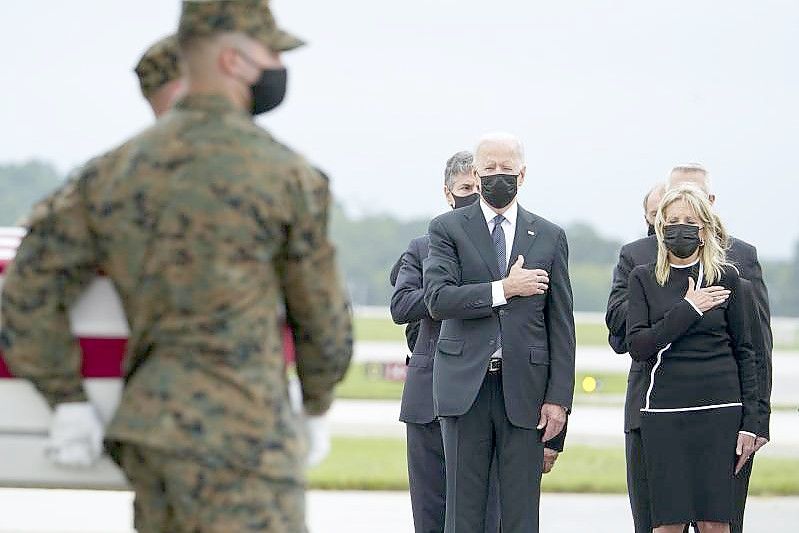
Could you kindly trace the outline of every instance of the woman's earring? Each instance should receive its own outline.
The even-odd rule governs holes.
[[[705,245],[705,240],[700,238],[700,247],[706,246]]]

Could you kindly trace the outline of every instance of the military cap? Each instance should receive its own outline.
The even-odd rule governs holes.
[[[178,39],[182,44],[196,38],[206,37],[223,32],[243,32],[267,47],[277,52],[291,50],[305,44],[302,40],[278,27],[269,6],[269,0],[183,0],[178,33]]]
[[[160,40],[147,49],[139,61],[134,70],[139,79],[141,90],[144,96],[148,97],[167,83],[180,77],[181,70],[178,43],[176,35],[171,35]]]

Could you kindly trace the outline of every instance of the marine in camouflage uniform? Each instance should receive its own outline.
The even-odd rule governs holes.
[[[344,376],[352,354],[351,311],[336,267],[334,249],[327,237],[328,184],[320,173],[254,123],[251,116],[221,95],[188,95],[157,124],[111,152],[92,161],[38,209],[6,278],[2,302],[4,354],[14,374],[32,380],[50,404],[87,401],[80,377],[81,353],[69,329],[68,309],[100,268],[113,282],[124,304],[131,331],[125,362],[125,384],[120,405],[107,431],[106,446],[123,468],[136,491],[136,527],[140,531],[262,531],[296,533],[304,531],[304,465],[306,445],[302,424],[289,405],[277,307],[283,299],[294,336],[305,410],[310,416],[326,413],[332,401],[334,385]],[[265,3],[252,0],[184,1],[181,31],[241,31],[279,52],[301,43],[276,27]]]

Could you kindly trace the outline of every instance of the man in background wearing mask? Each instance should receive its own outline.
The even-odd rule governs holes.
[[[418,324],[418,334],[410,347],[413,353],[407,362],[407,374],[402,397],[400,420],[406,424],[408,472],[415,533],[440,533],[444,531],[446,486],[444,452],[440,426],[433,409],[433,370],[435,350],[441,323],[431,318],[424,302],[422,267],[429,251],[429,237],[425,235],[413,239],[398,262],[397,273],[391,280],[395,288],[390,307],[393,320],[398,324]],[[444,198],[452,209],[469,206],[479,199],[478,183],[472,172],[473,158],[471,152],[463,151],[455,154],[447,161],[444,173]],[[499,532],[499,499],[496,473],[493,469],[486,514],[485,533]]]
[[[186,93],[186,80],[183,74],[183,69],[176,35],[171,35],[158,41],[145,51],[134,69],[139,81],[142,94],[150,105],[156,117],[159,118],[172,108],[175,103]]]
[[[655,228],[654,224],[660,202],[665,192],[665,185],[661,183],[652,188],[646,195],[643,202],[644,212],[644,218],[648,228],[647,235],[651,236],[655,234]]]
[[[470,152],[465,151],[454,154],[448,161],[445,168],[444,197],[450,208],[455,209],[469,205],[479,198],[479,185],[471,173],[471,166],[472,156]],[[399,324],[406,324],[406,339],[409,350],[413,351],[419,334],[420,319],[397,322]],[[389,280],[391,286],[396,287],[400,269],[407,252],[405,252],[396,262],[390,271]],[[416,243],[424,243],[424,254],[418,258],[419,270],[419,283],[421,283],[421,262],[427,255],[428,236],[424,235],[411,241],[411,247]],[[468,170],[463,170],[465,162],[468,158]],[[403,311],[399,310],[400,315],[404,315]],[[395,322],[398,316],[394,316]]]
[[[425,302],[432,318],[442,321],[433,370],[434,413],[440,417],[446,464],[446,533],[476,532],[484,529],[490,465],[496,453],[501,499],[500,503],[502,531],[537,533],[541,477],[544,465],[544,443],[555,450],[562,451],[566,419],[573,400],[575,343],[572,295],[568,270],[568,247],[564,230],[519,206],[516,191],[525,181],[526,168],[522,143],[509,134],[485,135],[475,150],[473,169],[481,184],[481,201],[439,216],[430,223],[430,253],[424,264]]]
[[[755,311],[751,326],[753,346],[758,359],[760,430],[756,443],[756,451],[769,441],[769,427],[771,384],[771,355],[773,346],[768,297],[755,247],[739,239],[728,237],[727,257],[739,270],[744,282],[744,297],[751,301]],[[651,533],[648,492],[640,430],[640,411],[649,381],[651,363],[633,361],[630,368],[625,409],[625,426],[628,486],[636,533]],[[609,332],[609,343],[616,353],[627,354],[626,330],[627,308],[627,289],[629,274],[634,267],[655,262],[657,255],[657,240],[655,235],[632,242],[622,247],[618,264],[614,270],[612,288],[607,307],[606,322]],[[707,193],[712,203],[716,200],[710,189],[710,180],[707,170],[699,164],[692,163],[677,166],[673,168],[665,185],[666,189],[688,182],[694,183]],[[751,458],[736,477],[737,516],[731,525],[731,533],[743,532],[744,511],[753,461]]]
[[[136,491],[135,526],[139,532],[242,531],[304,532],[304,473],[308,455],[306,432],[315,446],[337,382],[344,376],[352,354],[351,312],[334,261],[334,250],[325,233],[327,183],[304,159],[276,141],[253,122],[252,115],[274,109],[284,97],[286,76],[279,54],[303,43],[277,26],[264,0],[184,0],[178,38],[188,77],[188,92],[166,119],[88,165],[48,202],[48,209],[35,218],[8,273],[2,297],[2,348],[13,373],[31,380],[50,403],[68,438],[62,463],[89,448],[95,459],[100,454],[96,411],[88,401],[80,379],[80,350],[69,330],[67,310],[99,268],[105,272],[119,292],[131,330],[124,364],[125,384],[120,405],[107,430],[106,445]],[[306,416],[304,424],[289,405],[278,312],[282,299],[295,335],[297,364]]]

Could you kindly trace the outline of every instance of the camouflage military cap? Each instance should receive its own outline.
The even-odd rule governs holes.
[[[275,51],[288,51],[303,45],[303,41],[278,27],[272,14],[268,0],[183,0],[178,33],[178,40],[183,43],[196,38],[205,37],[224,32],[243,32]]]
[[[139,79],[142,93],[145,97],[149,97],[157,90],[169,82],[181,76],[181,70],[179,52],[176,35],[171,35],[160,40],[151,46],[142,56],[134,70]]]

